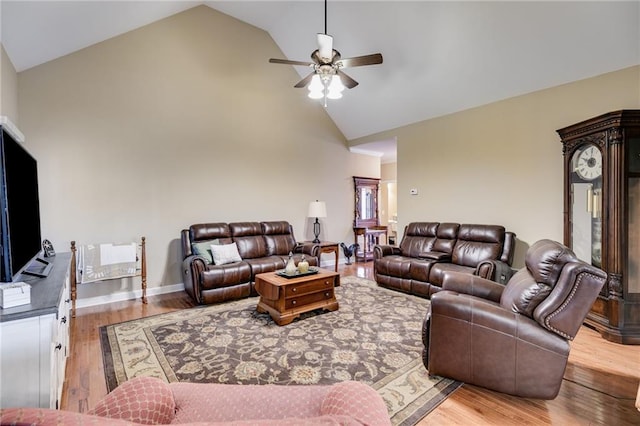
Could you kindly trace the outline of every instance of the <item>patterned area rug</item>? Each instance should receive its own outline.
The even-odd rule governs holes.
[[[355,380],[367,383],[379,392],[385,400],[393,423],[397,425],[415,424],[460,386],[460,382],[438,377],[429,377],[421,361],[421,328],[428,300],[381,288],[371,281],[354,277],[343,277],[335,292],[340,305],[336,312],[310,312],[287,326],[279,327],[268,315],[256,313],[257,297],[217,305],[193,308],[102,327],[100,331],[107,386],[110,391],[128,379],[139,376],[153,376],[169,381],[256,384],[330,384],[346,380]]]

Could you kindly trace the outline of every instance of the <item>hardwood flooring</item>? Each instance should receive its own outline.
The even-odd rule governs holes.
[[[436,424],[458,425],[481,424],[496,424],[619,425],[640,425],[640,413],[635,409],[634,404],[640,381],[640,347],[615,344],[604,340],[593,330],[583,327],[573,342],[568,365],[559,396],[551,401],[518,398],[465,384],[420,422],[419,425]],[[139,301],[130,301],[80,309],[71,324],[71,350],[67,366],[66,381],[60,408],[71,411],[83,412],[94,406],[107,392],[104,376],[98,329],[101,326],[195,306],[185,292],[148,297],[149,303],[145,306]],[[341,274],[373,279],[372,262],[339,266]]]

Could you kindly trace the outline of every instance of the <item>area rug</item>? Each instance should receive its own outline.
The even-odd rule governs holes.
[[[424,299],[381,288],[371,281],[354,277],[343,277],[336,293],[340,308],[333,312],[310,312],[287,326],[277,326],[268,314],[256,313],[257,297],[217,305],[193,308],[101,327],[100,333],[107,386],[110,391],[128,379],[139,376],[153,376],[172,382],[260,384],[330,384],[347,380],[357,380],[368,384],[378,391],[385,401],[393,424],[402,425],[415,424],[462,384],[454,380],[429,376],[421,361],[421,327],[429,301]]]

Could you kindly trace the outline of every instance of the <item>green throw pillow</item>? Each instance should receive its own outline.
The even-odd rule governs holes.
[[[208,240],[195,243],[192,243],[192,252],[196,255],[198,255],[204,258],[208,264],[213,263],[213,259],[211,249],[211,245],[219,245],[219,239],[215,239],[213,240]]]

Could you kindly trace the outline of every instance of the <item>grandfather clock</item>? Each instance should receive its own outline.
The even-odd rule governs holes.
[[[578,257],[604,270],[608,274],[608,279],[585,322],[600,332],[605,339],[624,344],[640,344],[640,110],[624,110],[609,113],[557,130],[563,145],[564,167],[564,244],[573,249]]]

